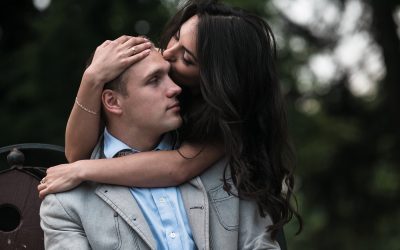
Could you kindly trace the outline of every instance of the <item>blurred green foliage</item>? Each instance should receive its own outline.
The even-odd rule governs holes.
[[[308,80],[311,87],[304,91],[304,83],[300,79],[300,69],[309,67],[308,62],[313,55],[327,51],[331,53],[338,42],[333,32],[320,36],[314,34],[312,25],[298,25],[272,6],[272,1],[256,0],[249,1],[231,0],[226,2],[240,6],[265,17],[277,33],[279,53],[279,69],[288,104],[290,127],[298,158],[296,190],[299,210],[304,220],[304,231],[298,236],[294,236],[298,222],[293,221],[285,228],[289,249],[303,250],[338,249],[400,249],[400,175],[399,171],[400,155],[400,115],[398,109],[400,105],[400,70],[400,45],[394,13],[399,7],[398,1],[361,1],[368,11],[368,25],[360,24],[380,48],[385,74],[375,82],[377,89],[372,97],[355,96],[349,88],[350,73],[343,71],[327,85],[312,77]],[[86,60],[96,47],[107,39],[114,39],[123,34],[135,34],[148,31],[147,36],[156,41],[165,23],[177,5],[177,0],[122,0],[54,1],[44,10],[38,11],[30,0],[17,1],[3,0],[0,4],[0,146],[28,142],[39,142],[63,145],[65,125],[77,91]],[[304,42],[301,50],[292,50],[289,43],[294,37]],[[341,12],[351,0],[334,0]]]

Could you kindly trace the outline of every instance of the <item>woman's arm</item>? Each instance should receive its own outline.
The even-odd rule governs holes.
[[[93,181],[103,183],[127,186],[146,187],[154,187],[175,186],[189,180],[198,175],[223,156],[223,147],[220,145],[209,145],[203,146],[185,143],[179,148],[181,155],[177,150],[163,151],[154,151],[138,153],[122,157],[110,159],[87,160],[83,160],[68,164],[64,164],[49,168],[47,172],[45,183],[38,185],[39,197],[43,198],[46,194],[61,192],[72,189],[78,185],[83,181]],[[185,157],[181,156],[182,153]]]
[[[150,51],[151,44],[146,38],[140,37],[122,36],[113,41],[106,41],[98,47],[95,52],[91,63],[84,72],[80,86],[76,97],[76,101],[73,107],[67,123],[65,138],[65,150],[66,156],[69,162],[73,162],[82,159],[87,159],[97,142],[101,125],[100,113],[101,107],[101,94],[105,83],[114,79],[132,64],[142,59],[148,55]]]

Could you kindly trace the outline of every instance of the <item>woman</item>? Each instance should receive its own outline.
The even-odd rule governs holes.
[[[161,152],[145,152],[115,159],[101,160],[83,160],[49,169],[44,183],[38,187],[42,197],[49,193],[67,190],[86,180],[129,186],[148,187],[177,185],[198,175],[223,155],[228,159],[233,181],[240,197],[253,199],[257,203],[261,215],[270,215],[274,223],[268,229],[274,239],[277,231],[295,215],[300,220],[299,214],[290,206],[293,184],[293,171],[292,152],[287,138],[286,115],[275,68],[275,40],[269,27],[260,17],[216,3],[194,3],[190,1],[171,19],[160,42],[164,57],[171,63],[171,76],[177,83],[186,88],[182,97],[183,115],[185,123],[180,132],[184,144],[177,150]],[[134,45],[145,39],[122,37],[114,41],[107,41],[97,49],[91,66],[85,72],[77,97],[77,101],[71,113],[66,132],[66,154],[70,161],[87,158],[98,137],[100,126],[100,119],[98,115],[100,108],[99,96],[105,83],[114,78],[125,68],[146,55],[146,44]],[[224,175],[225,190],[229,192],[230,188]]]

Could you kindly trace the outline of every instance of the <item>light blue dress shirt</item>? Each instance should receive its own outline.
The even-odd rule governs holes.
[[[136,200],[152,232],[157,244],[157,249],[163,250],[166,249],[178,250],[196,249],[186,213],[179,188],[175,187],[169,187],[165,188],[130,188],[131,193]],[[135,153],[140,151],[133,149],[113,136],[105,128],[104,135],[104,154],[107,158],[111,158],[121,150],[128,149]],[[154,150],[169,150],[173,149],[173,137],[169,134],[165,134],[159,144]]]

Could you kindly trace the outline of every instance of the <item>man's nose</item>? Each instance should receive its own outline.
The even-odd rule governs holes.
[[[182,91],[181,87],[180,87],[176,84],[169,78],[170,83],[169,88],[167,94],[168,97],[170,98],[178,96]]]

